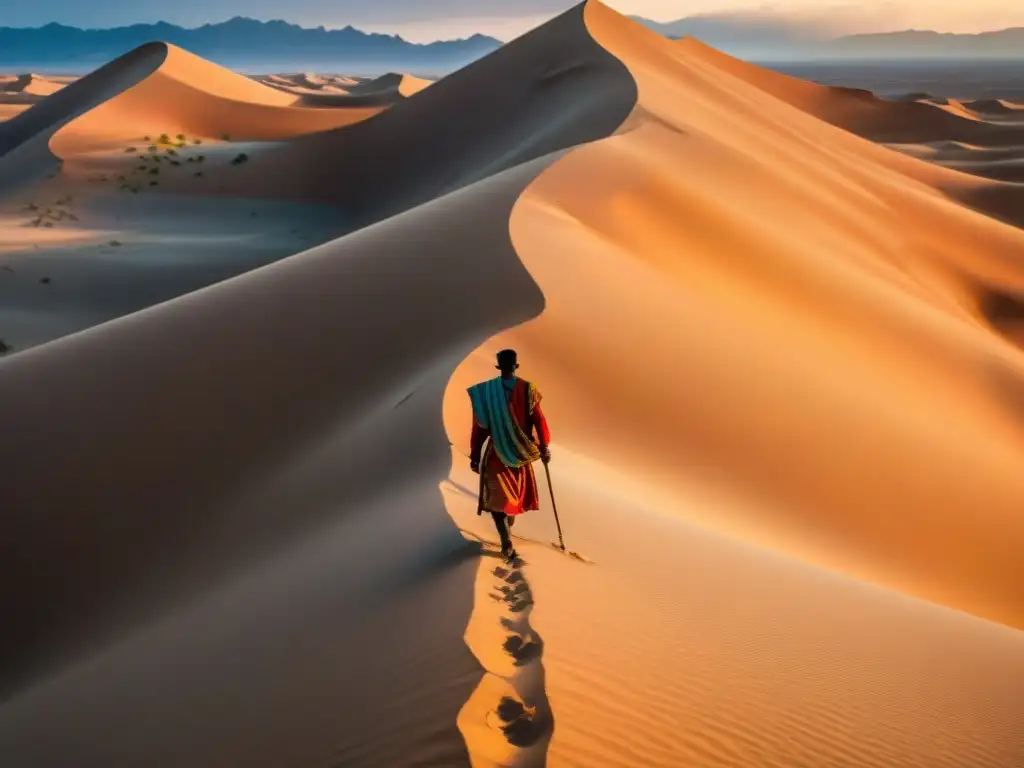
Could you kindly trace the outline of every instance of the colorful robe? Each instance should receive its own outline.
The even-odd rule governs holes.
[[[514,515],[539,508],[537,482],[532,465],[540,456],[540,448],[550,443],[550,432],[540,404],[542,395],[528,382],[519,378],[503,379],[499,377],[481,383],[469,389],[474,415],[471,439],[471,461],[480,465],[482,510]]]

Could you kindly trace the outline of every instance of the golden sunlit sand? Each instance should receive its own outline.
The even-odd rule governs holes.
[[[865,92],[806,83],[738,61],[694,41],[668,41],[592,0],[433,85],[397,74],[374,81],[308,74],[241,77],[168,45],[145,46],[0,123],[0,336],[10,348],[0,367],[0,492],[3,505],[0,665],[0,763],[19,766],[304,765],[986,767],[1024,766],[1024,471],[1024,219],[1013,173],[1024,127],[1012,102],[885,101]],[[542,471],[542,508],[515,524],[520,565],[501,560],[469,466],[470,384],[494,375],[493,352],[511,345],[541,393],[554,436],[551,475],[567,545],[583,559],[561,554]]]

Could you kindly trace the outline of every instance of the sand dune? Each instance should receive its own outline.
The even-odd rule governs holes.
[[[348,124],[376,114],[377,109],[319,110],[293,106],[297,98],[236,74],[168,44],[152,43],[129,53],[59,91],[27,111],[0,125],[0,158],[30,139],[37,143],[46,139],[52,152],[59,157],[122,145],[125,140],[141,141],[144,134],[181,133],[203,137],[230,136],[237,139],[274,140]]]
[[[400,100],[414,95],[430,85],[432,81],[405,74],[391,73],[375,78],[354,79],[335,76],[320,76],[305,74],[290,76],[277,75],[259,76],[254,78],[260,82],[291,94],[297,97],[296,104],[311,107],[378,107],[389,106]]]
[[[1020,144],[1024,138],[1020,131],[1008,132],[980,122],[964,109],[959,110],[919,101],[886,101],[865,90],[821,85],[804,81],[750,64],[713,49],[690,37],[676,42],[694,64],[706,65],[725,71],[766,92],[822,120],[875,141],[889,143],[907,143],[954,139],[966,141],[982,139],[1001,142],[1005,145]]]
[[[401,101],[372,120],[305,137],[260,154],[232,177],[230,189],[334,204],[342,207],[353,227],[363,226],[443,195],[515,165],[616,130],[620,122],[618,109],[609,110],[608,79],[622,83],[627,90],[634,86],[621,66],[573,25],[545,25],[465,69],[448,76],[426,89],[419,97]]]
[[[948,142],[934,152],[1010,147],[1008,126],[781,78],[691,43],[673,43],[591,1],[369,120],[264,147],[220,182],[220,193],[334,206],[352,232],[287,259],[0,360],[0,430],[19,439],[0,444],[4,631],[0,638],[0,763],[22,766],[219,765],[892,766],[1005,768],[1024,763],[1019,727],[1024,701],[1022,454],[1024,233],[983,213],[1018,201],[1016,186],[937,166],[865,139]],[[549,506],[516,524],[525,565],[510,568],[497,559],[467,465],[468,384],[493,374],[493,351],[507,344],[520,350],[524,375],[540,385],[556,437],[552,469],[565,533],[591,564],[555,553]],[[109,101],[67,125],[81,148],[104,127],[96,112],[124,101],[116,84],[145,81],[146,53],[131,72],[101,80]],[[285,110],[246,89],[252,109]],[[973,141],[948,134],[978,124]]]
[[[78,121],[67,142],[78,150],[83,144],[108,138],[122,139],[131,125],[134,134],[182,133],[213,138],[226,134],[237,140],[275,140],[350,124],[376,114],[374,109],[320,110],[295,106],[296,98],[220,67],[173,46],[162,46],[162,63],[152,74],[115,99],[108,101]]]
[[[64,87],[64,83],[53,81],[39,75],[29,73],[10,77],[0,76],[0,104],[32,104],[42,100]]]
[[[969,103],[970,108],[976,112],[995,114],[1012,114],[1019,111],[1024,110],[1024,104],[1013,102],[1006,100],[976,100]]]
[[[304,133],[345,124],[377,114],[382,107],[345,107],[321,110],[294,107],[297,99],[167,45],[149,44],[0,123],[0,245],[9,275],[0,284],[0,337],[19,351],[221,280],[336,237],[349,227],[336,209],[261,204],[244,200],[246,189],[233,196],[228,184],[238,158],[258,155],[266,143],[246,142],[251,137],[280,141]],[[202,203],[198,197],[217,194],[216,203]],[[184,247],[187,257],[169,255]]]

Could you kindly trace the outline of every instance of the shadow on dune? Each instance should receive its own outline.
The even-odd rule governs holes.
[[[437,486],[451,468],[441,403],[452,370],[488,337],[540,314],[544,298],[510,242],[509,215],[524,188],[559,155],[545,153],[611,134],[636,103],[635,83],[624,67],[589,38],[578,7],[539,33],[566,72],[584,60],[589,86],[577,99],[571,83],[537,102],[514,100],[519,133],[495,124],[490,103],[475,100],[481,91],[505,97],[496,78],[504,66],[542,81],[554,61],[532,62],[530,44],[509,46],[437,90],[435,85],[410,102],[449,133],[444,145],[422,151],[416,123],[343,148],[331,173],[335,189],[349,188],[348,162],[378,208],[361,214],[375,221],[452,188],[468,187],[298,256],[0,362],[0,431],[19,437],[0,442],[0,497],[3,501],[0,661],[0,742],[18,765],[281,765],[330,760],[352,765],[451,764],[467,761],[455,717],[480,676],[462,637],[472,608],[474,550],[453,527]],[[364,174],[352,151],[400,157],[405,164],[378,179]],[[398,190],[418,178],[429,181],[403,195]],[[492,176],[532,156],[540,159]],[[450,121],[455,106],[467,125]]]
[[[129,754],[146,764],[179,765],[227,749],[206,739],[208,719],[218,711],[219,727],[248,733],[219,764],[239,764],[251,751],[314,759],[345,738],[368,747],[347,753],[346,765],[405,764],[406,749],[439,749],[443,765],[464,748],[454,719],[476,682],[463,635],[471,608],[475,567],[438,568],[467,544],[452,526],[438,489],[451,461],[440,405],[451,370],[489,335],[538,314],[544,301],[508,241],[508,213],[522,189],[546,163],[541,161],[348,238],[188,296],[10,358],[0,368],[0,422],[5,433],[23,436],[0,447],[5,533],[0,546],[6,577],[0,591],[6,628],[0,639],[5,704],[0,710],[0,741],[25,764],[124,765],[113,754]],[[434,661],[397,678],[388,668],[409,651],[367,636],[368,615],[389,613],[406,618],[391,633],[401,639],[413,628],[450,663],[437,665],[459,683],[433,680]],[[419,678],[422,691],[432,691],[433,712],[450,711],[448,735],[417,728],[406,680]],[[245,601],[227,599],[219,612],[196,607],[242,577],[262,585],[245,617],[233,616]],[[334,548],[286,566],[273,564],[322,536]],[[144,758],[156,734],[141,724],[156,722],[160,740],[177,744],[160,764]],[[441,580],[446,605],[399,603]],[[404,728],[402,740],[380,730],[381,707]],[[307,685],[281,699],[274,689],[297,677]],[[62,729],[60,744],[37,737],[42,724]],[[76,672],[76,659],[122,641]],[[99,737],[117,724],[126,733],[116,746]],[[329,527],[350,517],[351,534],[331,537]],[[266,634],[287,636],[293,642],[266,646]],[[180,671],[199,667],[216,671],[198,679]],[[140,630],[159,618],[155,641]],[[387,494],[402,491],[411,500],[389,502]],[[79,702],[92,696],[98,702],[83,714]],[[323,563],[316,575],[300,576],[313,562]],[[367,667],[380,672],[372,681],[362,678]],[[356,692],[375,689],[367,705]],[[330,701],[333,718],[317,702]]]
[[[509,633],[502,646],[519,670],[510,680],[520,698],[504,697],[498,704],[495,711],[501,721],[499,726],[507,741],[514,746],[531,750],[532,756],[544,755],[555,730],[555,718],[547,695],[543,660],[543,640],[532,626],[529,618],[534,602],[532,590],[523,570],[517,565],[495,568],[491,574],[498,580],[491,598],[504,603],[513,616],[501,619],[502,628]]]
[[[964,189],[943,190],[953,199],[981,213],[1018,228],[1024,227],[1024,185],[994,181],[990,184]]]
[[[620,126],[637,100],[636,86],[626,68],[585,33],[585,5],[581,5],[374,117],[340,129],[296,139],[278,150],[255,159],[239,176],[239,188],[258,189],[266,186],[265,179],[275,179],[274,193],[341,205],[356,226],[363,226],[448,193],[510,167],[574,145],[608,136]],[[295,174],[296,167],[309,172]]]

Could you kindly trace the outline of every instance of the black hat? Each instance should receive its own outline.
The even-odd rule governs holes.
[[[516,350],[508,349],[497,352],[497,363],[496,368],[503,371],[516,370],[519,366],[517,360],[517,355]]]

